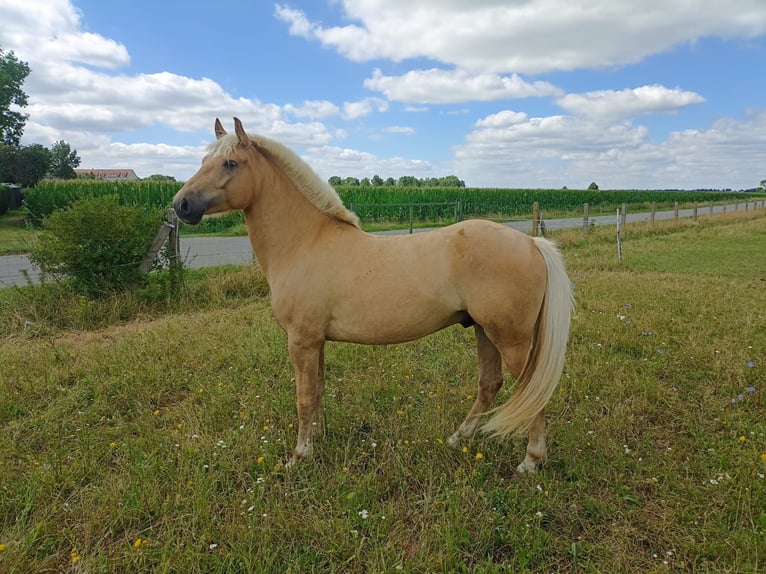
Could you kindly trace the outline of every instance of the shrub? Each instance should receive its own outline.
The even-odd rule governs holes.
[[[160,209],[124,206],[119,204],[116,195],[75,201],[70,208],[57,211],[43,221],[43,231],[30,253],[30,259],[46,274],[69,277],[77,290],[92,296],[98,296],[113,291],[121,291],[141,283],[143,279],[139,267],[164,217],[164,211]]]

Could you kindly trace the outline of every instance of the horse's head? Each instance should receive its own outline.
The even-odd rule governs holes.
[[[234,118],[235,135],[228,135],[217,118],[215,122],[215,134],[218,141],[212,145],[198,172],[188,180],[173,198],[173,208],[180,219],[186,223],[195,224],[199,223],[204,215],[246,208],[251,204],[253,193],[251,164],[256,160],[257,154],[253,153],[255,145],[243,128],[239,118]]]

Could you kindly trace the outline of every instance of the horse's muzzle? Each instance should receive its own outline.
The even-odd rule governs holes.
[[[188,224],[198,224],[201,220],[207,208],[207,202],[201,200],[188,193],[184,194],[178,193],[173,201],[173,208],[179,218],[184,222]]]

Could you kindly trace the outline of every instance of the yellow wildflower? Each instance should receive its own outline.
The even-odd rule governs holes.
[[[766,453],[762,453],[761,456],[761,460],[765,462],[766,462]]]
[[[117,442],[110,442],[109,447],[111,448],[115,448],[117,446]]]
[[[467,447],[463,447],[462,450],[463,453],[467,453],[468,452],[468,448]]]
[[[263,464],[265,460],[266,459],[262,456],[259,456],[257,459],[257,463],[259,464]]]
[[[74,565],[75,564],[80,561],[80,557],[78,551],[76,547],[73,547],[70,553],[71,561]]]
[[[2,552],[6,550],[7,549],[7,545],[5,544],[0,544],[0,552]]]
[[[484,455],[480,452],[478,452],[475,456],[476,460],[478,461],[483,459],[484,457]]]
[[[746,436],[743,435],[739,437],[739,441],[741,442],[745,442],[746,440]]]
[[[160,414],[160,410],[158,409],[154,410],[153,413],[154,415],[158,415]]]

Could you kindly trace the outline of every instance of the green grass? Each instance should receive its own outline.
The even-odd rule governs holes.
[[[0,216],[0,256],[28,252],[31,242],[34,240],[36,232],[27,224],[25,211],[17,209]]]
[[[77,301],[36,306],[14,289],[13,321],[5,320],[0,346],[0,572],[571,572],[758,572],[766,559],[766,395],[763,389],[766,341],[765,258],[752,259],[763,248],[765,216],[761,213],[628,229],[620,267],[609,230],[595,230],[586,241],[575,230],[559,235],[576,289],[578,306],[564,378],[549,407],[549,462],[540,475],[515,477],[511,469],[522,459],[524,443],[477,438],[461,453],[442,444],[469,409],[476,387],[472,331],[455,327],[414,343],[385,347],[328,344],[324,436],[317,442],[314,461],[288,472],[282,467],[295,438],[294,390],[284,335],[274,321],[256,269],[192,276],[176,305],[136,307],[109,327],[69,321]],[[39,314],[25,327],[23,315],[33,308]],[[245,296],[249,282],[261,285],[254,296]]]

